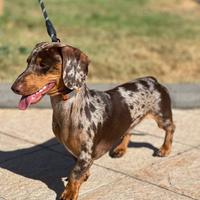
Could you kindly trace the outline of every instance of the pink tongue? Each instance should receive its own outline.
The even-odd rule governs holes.
[[[35,94],[31,94],[33,95],[26,96],[22,96],[22,97],[19,103],[19,110],[26,110],[29,106],[31,104],[32,98]]]

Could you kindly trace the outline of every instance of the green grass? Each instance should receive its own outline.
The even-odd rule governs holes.
[[[64,43],[78,48],[88,55],[91,61],[89,68],[89,74],[88,81],[93,82],[125,82],[143,76],[155,76],[160,82],[171,83],[180,83],[184,82],[195,83],[200,83],[200,59],[199,55],[200,39],[200,5],[191,0],[109,0],[100,0],[96,1],[92,0],[59,0],[44,0],[45,5],[49,16],[57,32],[58,37]],[[4,1],[4,14],[0,19],[0,82],[13,82],[18,75],[26,68],[26,59],[31,51],[37,43],[51,40],[47,34],[44,20],[41,9],[37,0],[32,1],[16,0]]]

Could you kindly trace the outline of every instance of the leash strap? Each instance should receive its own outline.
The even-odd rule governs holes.
[[[54,28],[51,22],[48,17],[44,4],[42,0],[39,0],[40,5],[46,22],[47,31],[52,40],[52,42],[59,42],[61,41],[57,38],[55,29]]]
[[[68,100],[78,93],[80,91],[80,87],[79,89],[74,90],[69,93],[65,94],[61,94],[63,98],[63,100]]]

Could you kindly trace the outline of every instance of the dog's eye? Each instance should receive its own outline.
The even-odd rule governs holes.
[[[43,67],[47,66],[44,62],[40,62],[40,67]]]

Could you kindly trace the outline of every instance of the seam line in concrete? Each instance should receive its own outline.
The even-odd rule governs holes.
[[[43,146],[45,145],[35,143],[28,140],[24,139],[11,135],[7,133],[5,133],[1,131],[0,130],[0,134],[6,135],[6,136],[14,138],[28,143],[33,144],[40,147],[45,148],[52,147],[58,145],[59,143],[54,144],[47,146]],[[59,151],[54,151],[57,152]]]
[[[64,156],[73,158],[73,156],[71,154],[69,155],[66,154],[55,150],[48,147],[50,147],[55,146],[59,144],[56,144],[52,145],[44,148],[47,149],[53,152],[60,154]],[[66,151],[67,151],[67,150],[66,149]]]
[[[173,156],[167,158],[166,156],[165,159],[159,161],[150,165],[139,170],[134,172],[135,173],[130,174],[130,176],[133,176],[135,174],[148,168],[154,166],[163,162],[165,162],[180,155],[190,151],[194,149],[197,149],[195,148],[192,148],[188,149],[180,153],[178,153]]]
[[[139,181],[144,182],[144,183],[152,185],[160,188],[174,193],[179,195],[187,197],[194,200],[197,200],[189,196],[173,191],[167,188],[164,188],[158,185],[141,179],[137,178],[132,175],[129,175],[125,173],[115,170],[102,166],[98,164],[95,163],[93,164],[97,166],[120,174],[125,176],[107,184],[101,186],[89,192],[85,193],[79,196],[83,196],[93,192],[99,189],[111,184],[119,181],[127,177],[138,180]],[[56,153],[63,154],[61,155],[69,156],[61,152],[59,152],[49,148],[50,147],[58,145],[59,144],[54,144],[46,147],[42,145],[39,145],[24,139],[19,138],[14,136],[0,131],[0,134],[2,134],[19,140],[27,142],[31,144],[33,144],[42,148],[31,152],[20,155],[10,159],[5,160],[1,162],[0,163],[3,163],[11,160],[17,158],[34,153],[42,150],[47,149],[52,151]],[[189,151],[193,149],[194,148],[198,148],[199,146],[199,145],[196,147],[182,143],[175,141],[180,144],[192,147],[191,149],[186,150],[171,157],[170,159],[175,157],[179,155]],[[138,132],[153,136],[155,137],[162,138],[162,137],[151,135],[153,134],[146,133],[139,131]],[[146,169],[144,168],[134,173],[134,174],[140,171]],[[165,161],[161,161],[155,164],[155,165],[160,163]],[[145,168],[147,168],[153,165],[149,165],[149,166]]]
[[[36,150],[31,152],[22,154],[23,155],[16,156],[12,158],[10,158],[1,162],[0,163],[1,164],[5,162],[7,162],[11,160],[16,159],[20,157],[21,157],[32,154],[33,153],[43,150],[45,149],[43,148]]]
[[[126,176],[117,179],[109,183],[102,185],[101,186],[94,189],[83,194],[79,195],[81,197],[96,191],[109,185],[117,182],[127,177],[127,175],[124,175]],[[99,165],[96,166],[103,168],[105,167],[103,167]],[[110,170],[106,168],[105,168],[105,169]]]
[[[50,148],[51,147],[58,145],[59,144],[54,144],[47,146],[39,145],[34,143],[27,140],[22,139],[6,133],[0,131],[0,134],[5,135],[9,137],[11,137],[19,140],[24,141],[30,144],[34,144],[34,145],[39,147],[42,149],[35,150],[28,153],[25,153],[18,156],[16,156],[12,158],[10,158],[0,162],[0,164],[1,164],[8,161],[24,156],[29,155],[36,152],[46,149],[47,149],[56,153],[63,154],[61,155],[70,156],[63,153],[56,151]]]
[[[42,149],[35,150],[28,153],[25,153],[18,156],[16,156],[12,158],[10,158],[6,160],[0,162],[0,164],[1,164],[8,161],[21,157],[32,154],[36,152],[41,151],[46,149],[55,152],[53,153],[58,153],[65,156],[69,156],[72,157],[69,155],[67,155],[63,153],[59,152],[49,148],[50,147],[55,146],[55,144],[53,145],[51,145],[47,147],[42,146],[38,145],[36,145]]]
[[[145,133],[147,132],[140,131],[136,129],[134,130],[138,132],[138,133],[142,133],[150,136],[162,139],[163,139],[165,138],[161,136],[157,136],[150,133]],[[175,142],[179,144],[194,148],[197,148],[197,146],[193,146],[185,143],[180,142],[176,140],[173,140],[173,142]],[[138,134],[136,133],[135,133],[136,135]],[[198,146],[199,146],[199,145],[198,144]]]
[[[111,171],[125,175],[127,177],[133,178],[139,180],[143,182],[148,183],[161,188],[172,192],[180,195],[185,196],[194,200],[198,200],[196,199],[195,199],[189,196],[182,194],[179,193],[166,188],[164,188],[160,186],[150,182],[134,177],[133,175],[139,172],[152,166],[152,165],[150,165],[133,173],[134,174],[126,174],[122,172],[112,169],[102,166],[98,164],[94,163],[94,165],[96,165],[100,167],[104,168]],[[186,152],[188,152],[192,150],[197,148],[196,146],[195,148],[191,148],[184,151],[173,156],[167,159],[170,159],[180,155]],[[166,161],[167,160],[161,160],[161,161],[154,164],[153,165],[156,165]],[[113,183],[116,181],[111,182]],[[107,184],[108,185],[111,183]],[[120,179],[122,179],[121,177]]]
[[[28,140],[17,137],[1,131],[0,130],[0,134],[2,134],[6,136],[11,137],[15,139],[17,139],[25,142],[39,146],[41,146],[33,142],[29,141]]]
[[[98,164],[93,164],[95,165],[103,168],[114,172],[117,173],[124,175],[126,177],[122,177],[112,182],[98,188],[94,189],[94,190],[87,193],[80,195],[83,196],[99,189],[100,188],[102,188],[111,184],[119,181],[127,177],[131,178],[132,179],[139,180],[137,181],[143,182],[147,184],[154,185],[152,186],[158,187],[164,190],[166,190],[170,192],[174,193],[181,196],[187,197],[194,200],[198,200],[199,199],[194,199],[194,198],[180,193],[173,191],[167,188],[164,188],[156,184],[143,180],[127,174],[119,171],[115,170],[102,166]]]

